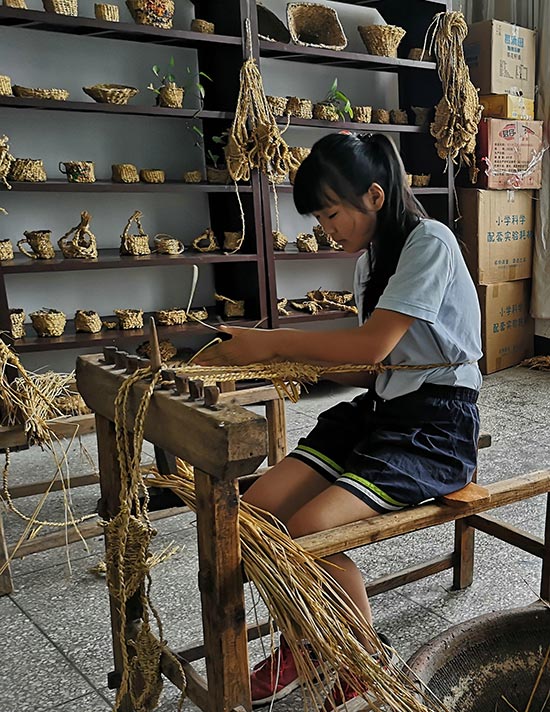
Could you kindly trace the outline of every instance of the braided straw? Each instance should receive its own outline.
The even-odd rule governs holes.
[[[91,218],[91,214],[84,210],[81,214],[81,219],[79,224],[71,229],[58,240],[58,245],[62,252],[65,258],[95,259],[98,255],[97,245],[95,235],[89,230],[89,225]],[[68,238],[74,233],[71,239]]]

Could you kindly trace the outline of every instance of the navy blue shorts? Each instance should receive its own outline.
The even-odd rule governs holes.
[[[389,400],[383,400],[370,391],[357,397],[352,401],[340,403],[321,414],[315,427],[289,455],[309,465],[331,482],[352,492],[377,512],[395,511],[460,489],[471,481],[477,462],[477,444],[479,432],[479,415],[476,403],[479,392],[468,388],[425,384],[415,392]]]

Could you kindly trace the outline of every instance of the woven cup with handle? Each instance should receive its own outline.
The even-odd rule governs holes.
[[[20,251],[27,256],[33,259],[51,259],[55,258],[55,251],[51,241],[51,230],[37,230],[35,231],[24,231],[25,238],[18,241],[17,246]],[[25,243],[33,250],[30,251],[24,247]]]

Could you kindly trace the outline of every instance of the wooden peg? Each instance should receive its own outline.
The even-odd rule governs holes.
[[[178,395],[185,395],[189,393],[189,378],[183,375],[175,374],[175,385]]]
[[[125,351],[121,351],[117,350],[114,355],[115,365],[116,369],[122,369],[126,370],[128,364],[127,363],[128,353]]]
[[[175,372],[173,369],[162,369],[161,374],[162,375],[161,388],[164,390],[170,390],[174,388],[175,384],[174,380]]]
[[[190,379],[189,382],[189,400],[193,401],[202,399],[204,392],[204,385],[202,380],[198,379]]]
[[[127,360],[127,370],[126,368],[127,373],[133,373],[140,368],[140,361],[141,361],[140,357],[133,355],[128,355]]]
[[[218,388],[214,385],[204,386],[204,405],[212,409],[217,409],[218,399],[219,401],[220,392]]]
[[[151,367],[154,372],[157,372],[162,366],[162,362],[156,326],[154,318],[150,316],[150,339],[149,337],[150,345],[150,355]]]
[[[114,346],[103,346],[103,352],[104,360],[106,364],[115,364],[115,354],[118,349]]]

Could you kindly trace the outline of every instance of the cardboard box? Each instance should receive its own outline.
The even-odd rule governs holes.
[[[517,121],[506,119],[487,118],[480,121],[476,151],[479,170],[477,186],[482,188],[499,189],[537,189],[541,188],[542,172],[542,153],[543,121]]]
[[[530,99],[535,98],[535,65],[536,35],[535,31],[513,25],[509,23],[493,19],[471,25],[464,43],[465,60],[469,67],[472,82],[480,90],[480,94],[518,94]]]
[[[479,100],[483,108],[483,117],[506,118],[521,120],[534,120],[534,100],[510,94],[490,94],[480,96]]]
[[[459,223],[460,237],[464,245],[464,256],[475,284],[486,285],[509,281],[527,279],[531,277],[534,234],[535,205],[533,191],[496,191],[467,188],[459,190],[458,201],[461,218]]]
[[[481,307],[482,325],[482,346],[484,355],[480,363],[482,373],[487,374],[510,367],[533,355],[534,347],[534,321],[529,314],[531,280],[522,280],[477,287]]]

